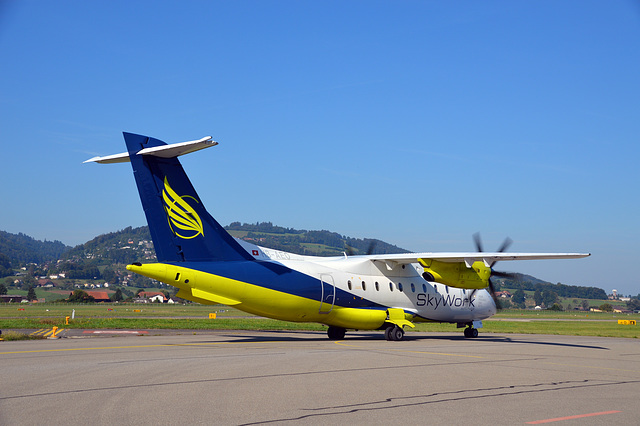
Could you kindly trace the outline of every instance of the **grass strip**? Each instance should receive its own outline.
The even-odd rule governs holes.
[[[30,340],[38,340],[46,338],[40,335],[33,335],[12,331],[8,331],[3,333],[0,337],[5,341],[9,341]]]
[[[321,331],[326,330],[326,326],[314,323],[294,323],[257,317],[247,318],[194,319],[176,318],[157,319],[143,318],[84,318],[71,321],[69,325],[64,324],[64,320],[35,318],[9,319],[0,320],[0,329],[37,329],[56,326],[63,328],[86,329],[177,329],[200,330],[291,330]],[[485,321],[481,332],[501,333],[536,334],[590,336],[632,338],[640,338],[640,326],[618,324],[617,321],[590,321],[572,320],[552,321]],[[420,323],[412,330],[407,331],[462,333],[462,329],[457,329],[454,324]]]

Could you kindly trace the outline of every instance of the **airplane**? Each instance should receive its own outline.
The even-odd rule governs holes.
[[[499,261],[545,259],[572,259],[588,257],[590,253],[506,253],[508,239],[497,252],[483,252],[479,237],[475,236],[478,252],[440,252],[351,255],[325,257],[300,255],[259,246],[233,237],[209,214],[178,160],[178,156],[219,145],[210,137],[188,142],[168,144],[152,137],[123,132],[127,153],[92,158],[84,162],[109,163],[130,162],[157,255],[157,263],[127,265],[127,270],[162,282],[178,288],[177,297],[203,304],[224,304],[255,315],[286,321],[326,324],[329,340],[343,340],[347,330],[382,330],[387,341],[403,341],[406,327],[413,328],[417,322],[453,323],[464,330],[464,337],[476,338],[484,320],[497,312],[495,290],[490,276],[501,275],[492,268]]]

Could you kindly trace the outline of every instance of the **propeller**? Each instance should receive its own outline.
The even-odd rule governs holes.
[[[490,292],[495,304],[497,309],[500,309],[500,305],[496,295],[495,287],[491,279],[492,276],[504,278],[512,278],[516,275],[508,272],[497,271],[493,269],[493,268],[497,261],[495,261],[491,263],[490,262],[489,266],[491,270],[491,274],[488,280],[488,284]],[[473,238],[476,248],[477,252],[484,252],[482,243],[481,238],[479,233],[473,234]],[[513,242],[508,236],[503,242],[497,251],[500,253],[505,252],[508,248]],[[472,295],[475,293],[475,289]]]
[[[345,255],[350,256],[354,256],[355,254],[355,249],[351,246],[345,243],[345,248],[344,253],[345,251]]]
[[[375,248],[377,244],[377,240],[373,239],[370,242],[366,252],[366,255],[370,255],[374,253]],[[356,249],[348,244],[345,243],[345,254],[349,256],[352,256],[356,255]]]

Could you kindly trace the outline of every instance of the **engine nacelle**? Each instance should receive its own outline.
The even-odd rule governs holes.
[[[482,289],[488,287],[488,281],[491,275],[491,268],[486,266],[482,261],[475,261],[470,268],[463,262],[445,262],[432,259],[421,259],[417,260],[424,268],[425,274],[422,275],[429,281],[433,281],[447,285],[452,287],[468,289]]]

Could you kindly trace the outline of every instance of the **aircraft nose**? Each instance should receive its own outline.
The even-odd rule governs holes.
[[[491,316],[495,315],[497,312],[497,307],[493,299],[489,294],[489,311],[488,315]]]
[[[497,308],[495,303],[492,297],[488,291],[483,291],[481,301],[482,313],[488,317],[495,315],[497,312]]]

